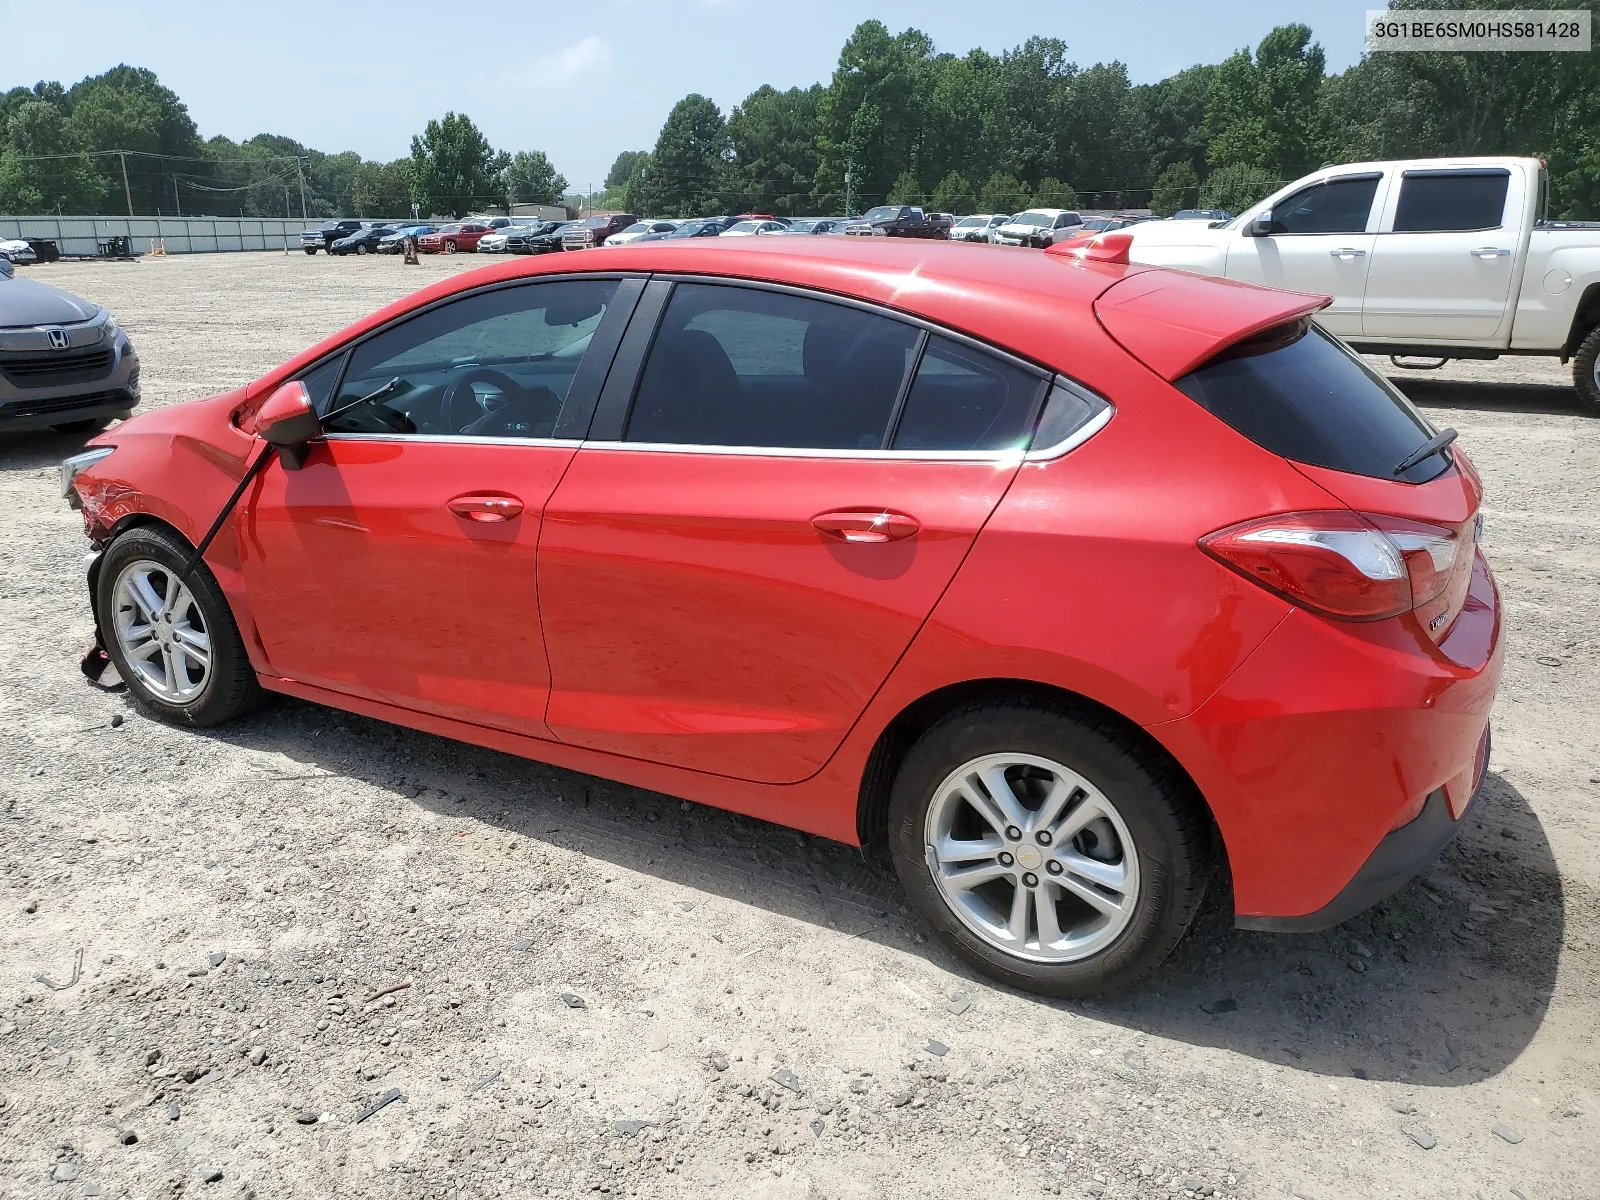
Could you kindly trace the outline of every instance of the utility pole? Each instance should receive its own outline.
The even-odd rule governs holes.
[[[182,217],[181,208],[181,199],[179,196],[179,190],[178,179],[175,173],[173,177],[175,204],[178,216]]]
[[[300,194],[302,205],[302,220],[308,219],[306,204],[304,174],[303,174],[301,158],[297,155],[295,158],[297,173],[299,180]]]
[[[848,166],[844,174],[845,192],[845,212],[843,215],[847,217],[851,215],[852,209],[852,190],[853,174],[851,169]]]
[[[124,182],[125,190],[125,196],[127,201],[128,215],[132,217],[134,212],[126,167],[126,157],[125,152],[118,151],[121,164],[121,170]]]

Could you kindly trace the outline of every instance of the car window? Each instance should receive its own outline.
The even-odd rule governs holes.
[[[881,448],[919,333],[899,321],[841,305],[782,293],[720,285],[683,284],[675,288],[647,361],[624,438],[630,441],[680,444],[857,450]]]
[[[1037,375],[978,350],[938,335],[929,338],[892,442],[893,449],[954,451],[1022,449],[1029,443],[1044,382]]]
[[[1417,232],[1487,230],[1501,227],[1509,181],[1509,171],[1479,171],[1465,172],[1409,173],[1403,178],[1394,223],[1395,232]]]
[[[1272,209],[1272,228],[1274,233],[1302,234],[1357,233],[1365,231],[1380,177],[1373,175],[1325,181],[1311,186],[1274,205]]]
[[[325,360],[299,376],[299,381],[305,385],[312,405],[319,412],[330,411],[333,390],[338,380],[339,371],[345,356],[341,353]]]
[[[329,432],[522,437],[550,437],[591,336],[612,300],[617,284],[611,280],[577,280],[533,284],[470,294],[391,327],[355,347],[333,411],[389,387],[384,399],[359,406],[325,424]]]

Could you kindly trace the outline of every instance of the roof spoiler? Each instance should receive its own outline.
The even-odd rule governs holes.
[[[1331,297],[1268,288],[1174,270],[1152,269],[1128,275],[1103,292],[1094,303],[1095,314],[1108,333],[1136,358],[1169,381],[1175,381],[1228,348],[1280,324],[1305,319],[1331,304]]]

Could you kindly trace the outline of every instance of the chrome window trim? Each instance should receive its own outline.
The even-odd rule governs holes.
[[[482,435],[408,434],[398,432],[345,432],[325,433],[323,441],[367,441],[440,444],[452,444],[498,446],[512,445],[521,446],[563,446],[575,449],[584,443],[574,437],[568,439]]]
[[[1055,460],[1063,456],[1073,449],[1089,440],[1109,423],[1115,412],[1115,408],[1107,401],[1107,406],[1066,438],[1052,446],[1029,450],[1023,457],[1024,462],[1042,462]]]
[[[730,455],[750,457],[894,461],[962,462],[1005,464],[1021,463],[1026,454],[1020,449],[976,451],[938,451],[789,447],[732,446],[599,440],[582,442],[582,449]]]

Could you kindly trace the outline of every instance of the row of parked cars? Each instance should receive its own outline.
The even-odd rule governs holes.
[[[322,250],[335,255],[401,252],[407,239],[414,239],[419,252],[452,254],[460,252],[536,254],[645,241],[715,236],[814,235],[876,236],[951,240],[1042,248],[1071,238],[1117,229],[1156,218],[1145,214],[1100,214],[1042,207],[1014,214],[977,214],[960,217],[907,205],[883,205],[853,217],[786,217],[754,213],[693,218],[642,220],[630,213],[602,214],[575,220],[519,223],[511,217],[478,217],[441,225],[431,222],[401,224],[341,219],[301,233],[302,248],[309,255]],[[1228,212],[1196,209],[1179,212],[1174,219],[1227,221]]]

